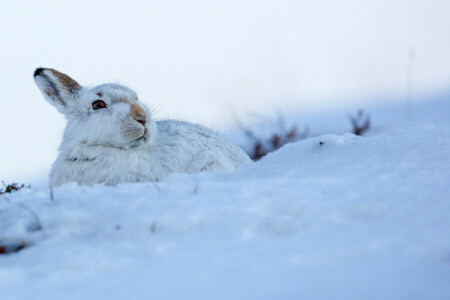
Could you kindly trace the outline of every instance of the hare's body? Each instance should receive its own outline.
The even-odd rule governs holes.
[[[237,146],[229,142],[225,138],[202,126],[173,120],[157,121],[153,124],[156,128],[156,133],[150,144],[139,148],[125,149],[100,145],[96,146],[82,146],[73,151],[71,145],[61,144],[60,153],[52,169],[50,177],[50,186],[57,186],[67,182],[75,181],[80,184],[89,185],[100,183],[112,185],[124,182],[134,182],[157,181],[174,172],[187,173],[222,170],[230,172],[234,170],[237,165],[249,161],[248,156]]]
[[[53,166],[50,176],[50,186],[57,186],[69,182],[88,185],[103,183],[110,185],[126,182],[135,182],[156,181],[174,172],[187,173],[222,170],[230,172],[238,165],[250,161],[249,157],[237,146],[218,134],[202,126],[184,122],[169,120],[154,122],[147,108],[137,99],[137,95],[129,88],[115,84],[106,84],[90,89],[82,87],[68,76],[52,69],[36,69],[35,80],[47,100],[66,116],[68,122],[58,157]]]

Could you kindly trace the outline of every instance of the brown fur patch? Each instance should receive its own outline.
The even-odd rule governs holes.
[[[138,104],[134,103],[132,104],[131,105],[131,114],[132,118],[137,119],[144,119],[146,118],[146,114],[145,112]]]
[[[58,80],[61,85],[70,92],[74,93],[82,88],[78,83],[67,75],[60,72],[56,70],[52,69],[47,69],[52,72],[52,73]]]
[[[51,89],[47,89],[43,91],[47,94],[47,96],[55,101],[59,102],[61,105],[66,106],[66,103],[62,101],[62,100],[59,95],[55,94]]]
[[[104,95],[100,92],[99,91],[96,95],[100,97],[102,97]]]

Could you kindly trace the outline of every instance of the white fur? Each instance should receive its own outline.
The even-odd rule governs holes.
[[[66,87],[51,69],[43,69],[35,74],[35,80],[47,100],[67,117],[67,125],[57,158],[50,173],[50,186],[55,186],[74,181],[79,184],[88,185],[103,183],[110,185],[127,182],[157,181],[175,172],[190,173],[221,170],[232,172],[238,164],[251,161],[241,148],[233,144],[224,137],[211,130],[199,125],[174,120],[154,121],[147,107],[139,101],[135,93],[129,88],[115,84],[105,84],[91,89],[82,87],[75,89]],[[131,112],[131,104],[140,106],[145,112],[145,127],[133,118]],[[91,104],[99,98],[107,104],[107,108],[94,110]],[[99,91],[103,96],[98,96]]]

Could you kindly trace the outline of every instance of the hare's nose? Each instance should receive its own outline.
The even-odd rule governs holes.
[[[144,109],[137,104],[135,103],[134,102],[131,106],[131,112],[130,110],[131,117],[140,123],[144,126],[145,126],[146,113],[145,113]]]

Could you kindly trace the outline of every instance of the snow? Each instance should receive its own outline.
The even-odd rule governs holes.
[[[159,183],[123,184],[116,187],[98,186],[91,187],[68,184],[54,190],[54,201],[44,184],[7,195],[8,200],[0,199],[0,238],[4,241],[25,241],[29,246],[19,252],[0,256],[0,299],[28,299],[32,294],[35,299],[124,299],[312,299],[448,299],[450,295],[450,125],[449,121],[436,124],[420,124],[391,129],[365,138],[347,134],[326,134],[289,144],[257,162],[240,166],[235,173],[174,174]],[[36,221],[19,205],[26,206],[39,216],[43,230],[37,230]]]

